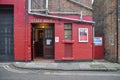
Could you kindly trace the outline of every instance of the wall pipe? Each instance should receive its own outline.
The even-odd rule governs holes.
[[[48,9],[48,0],[46,0],[46,9]]]
[[[96,27],[92,26],[92,31],[93,29],[92,35],[93,33],[92,37],[93,35],[92,42],[92,56],[94,62],[95,56],[95,46],[94,42],[95,32],[95,28]]]
[[[31,9],[31,0],[27,0],[27,2],[28,8],[27,6],[28,10],[28,12],[29,14],[32,10]]]
[[[77,12],[50,12],[48,11],[49,14],[74,14],[81,15],[81,13]]]
[[[118,58],[119,46],[119,41],[118,43],[119,39],[119,34],[118,36],[119,32],[119,28],[117,27],[119,27],[118,16],[119,16],[118,11],[118,0],[116,0],[116,30],[117,34],[116,35],[117,39],[117,43],[116,56],[116,62],[118,62]]]
[[[81,13],[80,20],[83,20],[83,15],[81,10]]]
[[[46,0],[46,14],[48,14],[48,0]]]
[[[78,1],[72,0],[68,0],[70,1],[81,6],[82,6],[87,9],[92,10],[94,10],[90,7],[85,5],[85,4],[77,2]]]
[[[48,9],[48,14],[72,14],[72,15],[76,14],[77,15],[81,15],[81,13],[77,12],[50,12]],[[47,10],[45,9],[32,9],[29,11],[34,12],[45,12]]]
[[[26,3],[25,8],[26,6],[25,15],[25,61],[28,61],[28,6],[29,8],[28,4],[28,0],[26,0]]]
[[[31,12],[29,14],[33,15],[46,17],[55,18],[66,20],[70,20],[75,22],[79,22],[90,23],[94,23],[94,21],[83,20],[70,18],[58,16],[50,15],[43,14],[37,13],[33,12],[35,13]]]
[[[29,11],[34,11],[32,12],[36,11],[39,12],[46,11],[46,9],[32,9]]]

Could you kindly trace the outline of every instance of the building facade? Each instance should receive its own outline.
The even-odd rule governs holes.
[[[120,45],[119,38],[120,40],[119,35],[120,37],[119,31],[120,33],[119,29],[120,27],[119,20],[120,14],[119,16],[120,11],[119,10],[120,0],[94,0],[93,9],[94,9],[93,14],[93,19],[95,22],[94,26],[95,28],[95,35],[98,36],[104,36],[104,55],[105,59],[106,59],[113,62],[120,62],[120,48],[119,43]]]
[[[0,33],[0,44],[3,47],[0,47],[0,61],[18,60],[22,61],[26,60],[26,61],[30,60],[34,60],[41,57],[46,59],[51,58],[49,59],[60,60],[93,60],[93,44],[92,46],[93,40],[93,32],[92,23],[93,25],[92,16],[92,0],[91,1],[85,0],[0,0],[0,24],[1,28]]]

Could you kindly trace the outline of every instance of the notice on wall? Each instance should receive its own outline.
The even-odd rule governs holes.
[[[94,45],[97,46],[102,46],[102,37],[94,37]]]
[[[59,37],[55,37],[55,42],[58,43],[59,41]]]
[[[52,40],[48,39],[47,38],[46,44],[49,45],[51,44]]]

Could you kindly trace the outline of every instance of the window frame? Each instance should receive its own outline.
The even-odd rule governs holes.
[[[64,40],[72,40],[72,28],[72,23],[64,23]],[[70,31],[71,33],[71,34],[69,34],[65,35],[66,30],[67,31]],[[71,28],[67,28],[69,29],[65,28],[65,25],[69,26],[69,24]],[[65,36],[69,37],[70,38],[65,38]]]

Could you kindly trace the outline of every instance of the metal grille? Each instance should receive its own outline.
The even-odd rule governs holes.
[[[14,49],[13,34],[13,6],[0,6],[0,61],[6,61],[13,60],[13,54],[14,50],[12,49]]]

